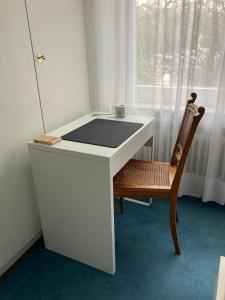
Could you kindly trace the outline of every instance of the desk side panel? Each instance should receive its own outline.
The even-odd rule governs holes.
[[[84,159],[78,157],[62,155],[45,151],[30,149],[30,153],[35,184],[45,244],[46,248],[111,274],[115,274],[115,252],[114,229],[114,213],[113,204],[112,181],[110,174],[109,163],[92,160]]]

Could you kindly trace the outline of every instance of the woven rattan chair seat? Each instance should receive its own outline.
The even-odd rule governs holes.
[[[130,160],[120,171],[114,178],[114,189],[118,186],[139,186],[137,185],[144,186],[170,186],[170,164],[161,162],[153,161]]]

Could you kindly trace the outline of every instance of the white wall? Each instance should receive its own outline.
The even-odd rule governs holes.
[[[1,142],[0,147],[0,274],[4,272],[26,249],[40,234],[41,229],[32,176],[27,147],[26,143],[34,137],[43,133],[43,126],[34,67],[34,63],[29,34],[24,0],[2,0],[0,12],[0,138]],[[73,110],[74,118],[78,115],[90,110],[89,95],[87,91],[85,93],[85,104],[83,98],[79,96],[79,89],[74,100]],[[61,114],[63,119],[54,120],[56,126],[71,119],[71,115],[64,116],[62,111]],[[86,66],[86,54],[82,53],[78,58],[81,60],[80,65]],[[77,14],[83,14],[82,7],[82,0],[73,0],[79,2]],[[84,33],[84,28],[74,28],[74,35]],[[45,122],[50,124],[47,111],[43,110]],[[79,69],[76,76],[80,76],[81,72],[85,75],[86,70],[83,71]],[[85,78],[86,85],[80,87],[88,90],[88,82]],[[52,105],[52,111],[54,114],[54,105]],[[85,51],[84,44],[81,51]],[[48,0],[48,2],[55,2],[52,0]]]
[[[43,133],[43,128],[42,124],[34,70],[25,10],[24,4],[24,0],[5,0],[1,2],[0,17],[0,124],[0,138],[1,142],[0,151],[0,269],[4,267],[27,243],[39,233],[41,229],[34,191],[30,165],[28,163],[28,154],[26,143],[35,135]]]

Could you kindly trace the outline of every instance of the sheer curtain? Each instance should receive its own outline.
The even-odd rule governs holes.
[[[92,105],[92,110],[100,110],[111,112],[115,103],[126,104],[130,113],[153,116],[156,118],[155,160],[169,161],[186,101],[192,91],[198,94],[197,103],[206,107],[206,113],[199,127],[195,137],[182,179],[179,193],[199,197],[206,201],[213,201],[225,205],[225,90],[225,2],[220,0],[119,0],[84,0],[89,66],[89,77]],[[147,153],[144,148],[137,156],[147,158]]]

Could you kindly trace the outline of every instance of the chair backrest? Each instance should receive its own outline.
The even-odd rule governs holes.
[[[186,107],[177,138],[172,155],[170,163],[173,166],[177,168],[173,183],[173,185],[179,185],[180,180],[186,160],[192,141],[198,125],[205,112],[205,107],[197,107],[194,103],[197,97],[196,93],[191,93],[191,99],[187,101]]]

